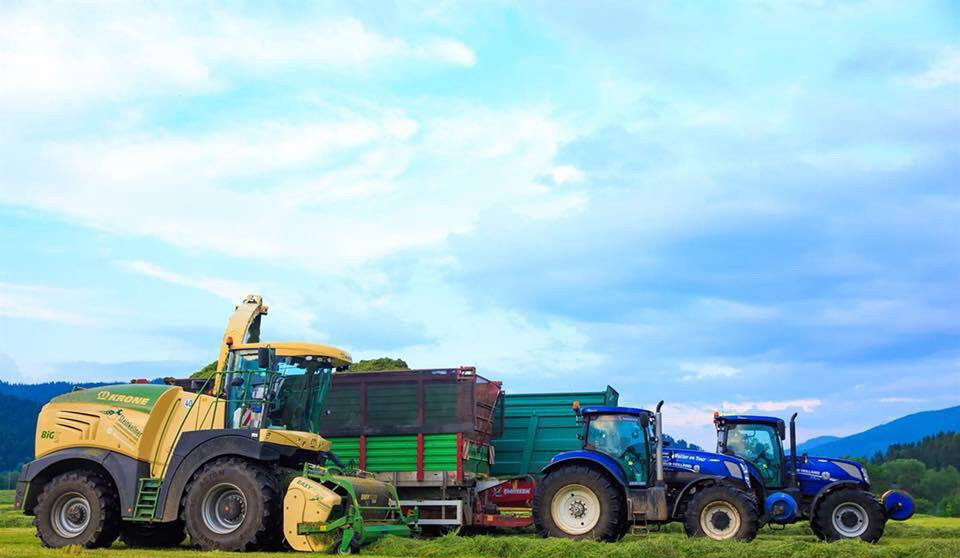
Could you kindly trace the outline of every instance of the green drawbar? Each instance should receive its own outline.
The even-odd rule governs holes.
[[[156,478],[140,478],[138,485],[138,491],[132,520],[153,520],[157,505],[162,479]]]

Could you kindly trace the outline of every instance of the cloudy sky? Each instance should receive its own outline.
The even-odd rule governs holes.
[[[213,359],[226,317],[245,293],[261,292],[272,308],[263,330],[266,340],[306,340],[342,345],[358,358],[392,355],[419,367],[473,364],[512,391],[598,390],[613,384],[627,404],[648,405],[666,398],[668,430],[706,444],[712,410],[801,415],[801,437],[851,433],[913,411],[960,405],[960,11],[953,2],[736,2],[719,9],[702,4],[550,2],[255,3],[69,4],[3,2],[0,20],[0,380],[116,379],[186,373]]]

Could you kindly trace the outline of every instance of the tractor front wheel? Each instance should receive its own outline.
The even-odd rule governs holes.
[[[716,485],[698,489],[686,507],[684,526],[687,535],[693,537],[706,537],[716,540],[727,540],[731,539],[749,541],[755,538],[759,527],[757,510],[755,502],[747,493],[730,486]]]
[[[814,531],[821,539],[829,541],[858,538],[866,542],[875,543],[881,538],[885,527],[885,515],[881,504],[874,496],[861,490],[849,489],[841,489],[827,495],[817,508],[811,524],[815,525]]]
[[[282,510],[279,485],[274,473],[266,466],[238,458],[222,458],[206,464],[188,485],[183,507],[184,520],[191,540],[205,550],[245,551],[271,548],[277,535],[282,532]]]
[[[622,524],[625,519],[625,505],[623,491],[601,472],[581,465],[570,465],[550,472],[537,487],[533,504],[533,516],[535,525],[540,535],[576,539],[592,539],[604,541],[615,541],[622,537],[626,530]]]

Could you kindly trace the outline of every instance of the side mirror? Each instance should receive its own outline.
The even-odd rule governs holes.
[[[264,347],[260,347],[257,352],[258,366],[261,369],[270,369],[270,352],[268,348]]]
[[[801,455],[801,463],[806,464],[808,461],[808,455],[806,452]]]

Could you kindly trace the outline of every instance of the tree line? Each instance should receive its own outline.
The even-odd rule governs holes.
[[[869,461],[862,461],[867,467],[873,491],[878,494],[893,488],[905,490],[915,498],[918,513],[955,517],[960,517],[960,472],[957,468],[960,464],[960,432],[942,432],[925,438],[918,442],[891,445],[886,452],[877,452]]]

